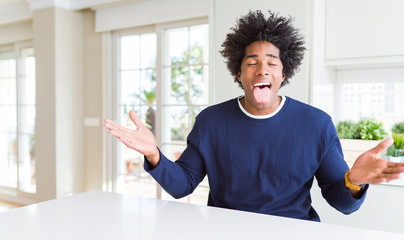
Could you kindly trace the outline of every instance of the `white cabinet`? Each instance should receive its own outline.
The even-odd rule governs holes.
[[[379,67],[404,66],[404,29],[403,25],[404,21],[404,1],[400,0],[327,0],[326,3],[326,59],[327,65],[341,68],[350,66],[363,67]]]

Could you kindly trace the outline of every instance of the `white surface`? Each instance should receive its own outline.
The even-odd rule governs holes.
[[[72,196],[49,201],[0,213],[0,233],[1,239],[28,239],[32,240],[39,239],[43,240],[52,239],[96,239],[100,240],[107,239],[235,239],[326,239],[363,239],[387,239],[391,240],[404,239],[403,235],[346,227],[334,225],[252,213],[160,200],[105,192],[93,191]]]

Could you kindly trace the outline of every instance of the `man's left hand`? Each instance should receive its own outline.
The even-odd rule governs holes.
[[[378,184],[400,178],[400,173],[404,172],[404,163],[395,163],[379,158],[379,154],[390,146],[394,142],[392,138],[388,138],[379,143],[377,146],[364,153],[357,158],[354,164],[351,169],[349,176],[349,180],[355,185],[370,184]]]

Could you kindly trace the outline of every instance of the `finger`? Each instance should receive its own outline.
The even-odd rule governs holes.
[[[404,167],[404,163],[398,163],[392,162],[388,162],[387,165],[389,167]]]
[[[392,167],[384,169],[383,173],[388,174],[394,174],[398,173],[399,174],[404,172],[404,167]]]
[[[394,143],[394,140],[392,138],[388,138],[384,140],[377,145],[377,146],[370,150],[370,152],[375,153],[373,154],[378,154],[382,152],[382,151],[386,149]]]
[[[397,179],[400,179],[400,174],[387,174],[389,175],[384,175],[383,178],[386,179],[387,182],[390,181]]]
[[[141,128],[139,127],[145,126],[143,124],[137,115],[133,110],[130,110],[129,115],[131,119],[134,123],[137,126],[135,127]]]

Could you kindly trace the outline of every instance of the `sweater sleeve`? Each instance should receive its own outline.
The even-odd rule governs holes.
[[[322,140],[323,142],[323,152],[320,166],[316,173],[316,177],[323,196],[330,205],[339,211],[345,214],[349,214],[359,209],[365,198],[368,187],[368,184],[362,191],[360,198],[354,198],[351,194],[349,190],[345,185],[344,176],[348,168],[348,166],[344,159],[340,142],[334,126],[331,120],[327,127]]]
[[[206,175],[206,171],[203,159],[197,148],[198,142],[198,133],[197,128],[195,125],[189,136],[187,141],[188,145],[178,160],[174,162],[168,159],[159,149],[161,158],[158,166],[152,169],[145,157],[144,166],[145,170],[156,180],[165,191],[175,198],[180,198],[192,193],[197,186],[203,179]]]

